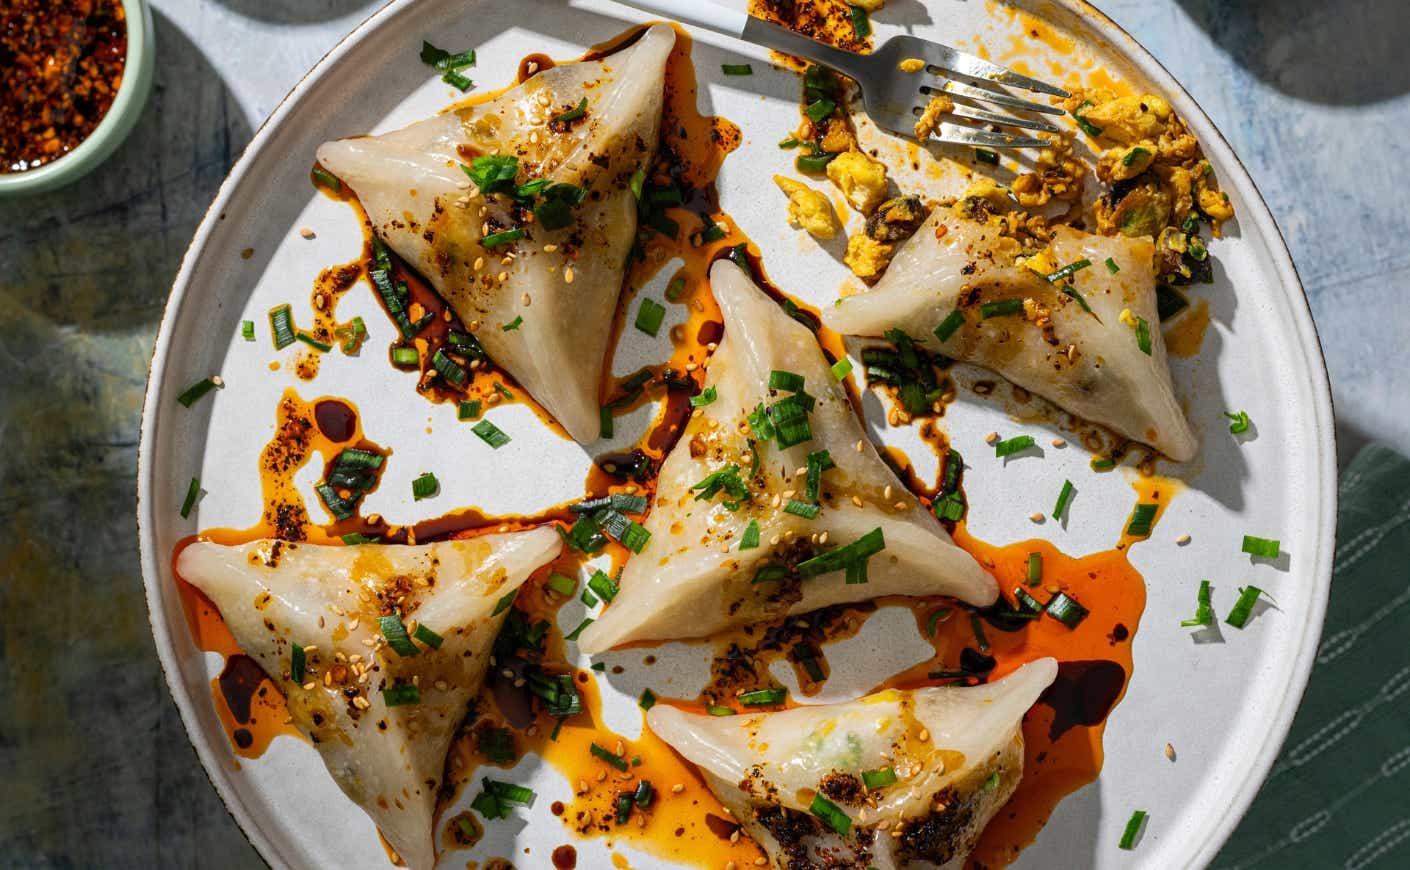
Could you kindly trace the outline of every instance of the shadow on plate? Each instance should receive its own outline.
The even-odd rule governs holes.
[[[383,4],[382,0],[289,0],[214,0],[219,4],[238,14],[251,19],[280,24],[295,24],[319,22],[340,17],[361,9],[364,17],[370,15]]]
[[[1388,100],[1410,91],[1410,67],[1403,63],[1404,47],[1410,39],[1410,6],[1400,0],[1179,0],[1180,7],[1237,63],[1268,85],[1293,97],[1328,105],[1360,105]]]
[[[159,56],[151,98],[127,142],[103,165],[76,185],[41,196],[0,203],[0,360],[0,494],[0,563],[5,566],[0,587],[0,698],[0,769],[13,771],[0,811],[0,849],[25,863],[50,866],[192,866],[202,856],[219,855],[222,867],[262,867],[207,781],[166,692],[152,645],[140,580],[134,515],[137,436],[150,352],[165,298],[196,224],[252,130],[219,75],[170,20],[153,9]]]

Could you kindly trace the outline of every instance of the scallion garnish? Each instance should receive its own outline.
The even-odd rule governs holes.
[[[1083,115],[1077,114],[1084,108],[1093,105],[1090,100],[1086,100],[1074,110],[1072,112],[1074,118],[1077,124],[1084,132],[1093,137],[1100,137],[1103,133],[1103,128],[1097,126],[1088,121]]]
[[[1019,612],[1026,615],[1028,614],[1035,615],[1041,614],[1044,610],[1044,605],[1026,591],[1021,587],[1014,587],[1013,593]]]
[[[1192,618],[1180,621],[1181,627],[1206,626],[1213,625],[1216,618],[1212,606],[1212,586],[1210,580],[1202,580],[1197,595],[1197,606],[1195,614]]]
[[[590,589],[585,587],[579,597],[583,604],[589,608],[597,606],[600,602],[598,598],[594,595]]]
[[[932,612],[927,620],[925,632],[927,636],[934,637],[937,628],[940,622],[948,618],[952,612],[952,608],[946,607],[941,607]]]
[[[200,494],[200,481],[198,477],[193,477],[188,485],[188,489],[180,510],[180,515],[183,519],[188,518],[191,511],[198,499]]]
[[[833,364],[830,368],[831,374],[836,381],[842,381],[852,372],[853,365],[849,357],[843,357]]]
[[[1032,435],[1021,435],[994,443],[996,458],[1005,458],[1034,446],[1036,442]]]
[[[431,360],[434,369],[451,384],[458,387],[464,385],[469,377],[465,369],[453,360],[441,349],[437,349]]]
[[[213,378],[208,377],[194,383],[190,386],[177,397],[177,401],[183,406],[188,408],[205,395],[216,388],[217,384]]]
[[[251,320],[242,320],[241,325],[241,335],[245,341],[255,341],[255,323]]]
[[[706,706],[707,714],[714,716],[731,716],[735,715],[736,711],[729,707],[711,704]]]
[[[338,193],[342,193],[342,185],[339,179],[320,166],[315,165],[312,171],[312,175],[315,185],[321,184]]]
[[[420,692],[417,685],[410,683],[403,683],[396,685],[388,686],[383,689],[383,698],[385,705],[389,707],[420,704],[421,700]]]
[[[443,637],[433,630],[423,624],[418,623],[416,628],[412,635],[414,639],[433,649],[439,649],[443,642]]]
[[[507,593],[498,600],[491,616],[497,616],[511,607],[514,602],[517,595],[517,588]]]
[[[459,402],[458,411],[458,419],[463,420],[473,419],[479,416],[481,412],[482,404],[480,400],[468,400]]]
[[[851,819],[842,809],[819,793],[813,797],[809,810],[837,833],[844,836],[848,834],[851,824]]]
[[[1075,487],[1070,480],[1065,480],[1060,492],[1052,515],[1052,519],[1057,522],[1061,522],[1066,513],[1072,499],[1076,492]]]
[[[657,697],[651,688],[644,689],[639,699],[639,705],[642,710],[650,710],[657,702]]]
[[[649,298],[643,298],[634,322],[635,328],[644,333],[653,337],[657,335],[662,324],[666,311],[665,307]]]
[[[1116,463],[1115,459],[1108,457],[1101,457],[1090,460],[1090,466],[1093,471],[1104,471],[1109,470],[1115,467]]]
[[[617,537],[619,542],[631,552],[640,554],[650,539],[651,535],[642,525],[630,520],[623,531]]]
[[[1152,338],[1149,323],[1145,318],[1137,316],[1137,323],[1135,331],[1136,335],[1137,346],[1145,355],[1150,356],[1152,352]]]
[[[709,405],[716,401],[717,397],[717,388],[713,385],[706,388],[700,393],[689,398],[689,403],[691,407],[704,407]]]
[[[485,155],[474,159],[469,167],[462,164],[462,168],[474,183],[482,194],[507,191],[512,187],[518,172],[518,158],[511,155]]]
[[[516,316],[513,320],[501,325],[501,330],[505,332],[514,331],[520,328],[523,322],[523,316]]]
[[[1110,274],[1117,274],[1120,272],[1120,268],[1113,257],[1108,257],[1105,261],[1105,265]]]
[[[753,74],[752,65],[748,63],[738,64],[730,64],[726,63],[721,65],[723,74],[729,76],[745,76]]]
[[[372,535],[356,532],[341,534],[340,539],[346,545],[360,545],[364,544],[377,543],[381,540],[379,536]]]
[[[442,81],[456,88],[463,93],[474,87],[474,81],[454,70],[448,70],[442,74]]]
[[[805,498],[811,502],[817,502],[819,498],[822,472],[836,466],[828,450],[812,451],[806,459]]]
[[[296,339],[322,352],[328,352],[333,349],[333,345],[317,338],[311,334],[303,330],[297,330],[295,337]]]
[[[789,136],[779,142],[778,147],[786,150],[796,148],[805,143],[794,136]]]
[[[624,772],[628,771],[628,762],[624,757],[602,747],[594,741],[590,745],[590,751],[592,755],[604,761],[618,770]]]
[[[643,514],[648,506],[648,500],[645,496],[626,493],[614,493],[608,496],[571,504],[569,508],[573,513],[583,514],[605,509],[610,509],[627,514]]]
[[[483,237],[481,241],[481,245],[486,248],[493,248],[517,241],[524,237],[524,232],[520,227],[494,233]]]
[[[851,19],[855,34],[858,38],[863,39],[867,38],[872,32],[867,11],[864,7],[857,5],[849,5]]]
[[[820,507],[816,505],[794,499],[790,499],[783,507],[784,512],[807,519],[812,519],[816,518],[820,511]]]
[[[1122,850],[1130,850],[1134,848],[1148,815],[1146,811],[1136,809],[1126,824],[1118,845]]]
[[[619,591],[619,587],[605,572],[598,570],[588,579],[588,587],[602,600],[610,603]]]
[[[1151,533],[1154,521],[1159,509],[1159,505],[1154,503],[1138,503],[1134,508],[1125,533],[1134,537],[1148,537]]]
[[[1063,592],[1057,592],[1044,608],[1046,613],[1066,626],[1070,629],[1074,629],[1088,616],[1088,610],[1077,601]]]
[[[583,631],[595,621],[591,618],[584,618],[575,629],[564,637],[565,640],[576,642]]]
[[[847,568],[855,564],[864,564],[867,559],[885,549],[885,544],[882,529],[878,527],[860,537],[855,541],[831,551],[814,556],[800,563],[797,567],[798,575],[804,579]]]
[[[741,537],[738,549],[741,550],[753,549],[758,547],[760,543],[760,530],[757,521],[751,519]]]
[[[565,596],[571,596],[577,591],[577,581],[573,578],[558,572],[551,572],[545,584],[547,588],[560,595]]]
[[[966,318],[960,309],[956,308],[935,328],[934,333],[938,340],[942,343],[946,342],[957,330],[965,324]]]
[[[575,121],[585,116],[588,103],[588,99],[584,96],[575,108],[564,112],[552,118],[550,123],[565,124]]]
[[[1268,539],[1247,535],[1243,535],[1242,552],[1258,557],[1276,559],[1280,554],[1280,541],[1275,539]]]
[[[293,643],[291,650],[290,673],[290,678],[293,683],[297,685],[302,685],[304,681],[306,666],[306,652],[304,647],[297,643]]]
[[[272,330],[273,341],[276,350],[281,350],[296,341],[296,336],[294,331],[291,305],[283,304],[271,309],[269,314]]]
[[[982,319],[988,319],[993,317],[1019,314],[1023,312],[1023,300],[1018,298],[1009,298],[983,303],[980,307],[980,314]]]
[[[418,655],[420,651],[411,640],[404,624],[399,616],[394,614],[379,617],[379,624],[381,632],[390,647],[401,656],[409,657]]]
[[[502,382],[496,381],[493,385],[496,392],[502,396],[506,400],[511,402],[514,398],[514,394],[505,387]]]
[[[986,779],[982,786],[983,791],[994,791],[1000,783],[1001,779],[1001,775],[999,771],[993,771]]]
[[[400,368],[412,368],[419,367],[420,359],[416,347],[399,346],[391,348],[390,357],[393,366]]]
[[[828,164],[838,155],[831,153],[824,152],[816,154],[801,155],[796,158],[795,163],[797,169],[802,172],[809,173],[819,173],[824,172]]]
[[[819,99],[805,108],[804,114],[816,124],[820,124],[823,120],[833,113],[836,108],[836,103],[829,99]]]
[[[988,149],[975,147],[975,160],[978,162],[993,165],[998,165],[1000,159],[998,153]]]
[[[1243,629],[1251,615],[1255,605],[1263,594],[1262,590],[1258,587],[1251,585],[1240,589],[1240,596],[1226,618],[1225,623],[1235,628]]]
[[[783,688],[769,688],[744,692],[738,695],[739,703],[744,706],[770,706],[784,703],[787,695],[787,690]]]
[[[977,612],[970,612],[970,618],[971,628],[976,640],[977,646],[981,653],[988,653],[990,650],[990,645],[985,631],[983,627],[983,621]]]
[[[803,392],[805,385],[805,380],[802,376],[792,372],[780,370],[771,370],[768,381],[768,389],[772,390],[798,393]]]
[[[439,488],[439,484],[437,479],[433,473],[427,472],[420,475],[412,481],[412,489],[414,500],[420,500],[435,494]]]
[[[1051,283],[1057,283],[1069,278],[1077,272],[1092,266],[1090,259],[1082,258],[1061,268],[1054,272],[1044,276],[1045,280]]]
[[[476,61],[474,49],[455,54],[437,47],[423,40],[423,45],[419,55],[422,62],[433,67],[438,71],[453,70],[475,65]]]
[[[893,766],[880,769],[862,772],[863,782],[867,789],[872,790],[892,785],[899,781]]]
[[[566,533],[562,533],[566,542],[572,548],[585,553],[593,553],[605,546],[607,541],[595,519],[590,515],[583,515],[578,518]]]
[[[1043,573],[1043,562],[1041,552],[1033,552],[1028,555],[1026,577],[1028,585],[1033,586],[1037,585],[1041,582]]]
[[[498,449],[511,441],[511,437],[486,418],[476,423],[472,431],[492,448]]]
[[[1235,413],[1224,412],[1224,416],[1230,419],[1229,431],[1233,434],[1242,434],[1248,431],[1252,422],[1246,411],[1239,411]]]

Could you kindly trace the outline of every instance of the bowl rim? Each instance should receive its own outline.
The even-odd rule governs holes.
[[[146,0],[119,0],[125,14],[126,48],[122,82],[111,106],[95,128],[74,150],[38,168],[15,173],[0,173],[0,196],[33,194],[54,189],[75,181],[102,163],[125,140],[141,113],[152,85],[154,38],[152,16]]]

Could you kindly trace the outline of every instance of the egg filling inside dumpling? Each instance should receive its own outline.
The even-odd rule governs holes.
[[[448,746],[485,674],[491,647],[504,615],[494,613],[497,604],[558,553],[562,542],[551,528],[416,546],[371,545],[317,546],[262,539],[239,547],[200,542],[187,546],[178,557],[177,573],[212,599],[242,649],[257,661],[284,693],[293,722],[314,744],[339,787],[371,817],[411,870],[434,866],[433,821]]]
[[[660,703],[646,714],[650,729],[703,771],[709,787],[781,870],[808,868],[961,868],[983,829],[1018,787],[1024,768],[1022,717],[1057,676],[1057,661],[1047,658],[1028,663],[998,682],[972,687],[931,687],[911,691],[887,690],[847,703],[800,707],[780,712],[724,717],[690,714]]]
[[[634,172],[650,169],[658,145],[666,62],[676,37],[670,25],[655,25],[626,48],[603,59],[555,66],[486,103],[449,112],[391,133],[327,142],[318,149],[318,161],[355,191],[380,238],[431,282],[492,358],[527,389],[579,443],[599,438],[599,384],[627,256],[637,229],[637,202],[631,188]]]
[[[880,336],[895,328],[951,357],[987,368],[1074,415],[1105,426],[1124,437],[1150,445],[1176,461],[1186,461],[1194,455],[1198,443],[1174,393],[1158,312],[1152,239],[1094,235],[1058,226],[1048,248],[1025,260],[1018,242],[1004,233],[1002,220],[972,220],[962,215],[964,200],[953,209],[937,207],[917,232],[900,247],[885,274],[870,291],[843,298],[822,313],[828,327],[849,335]]]
[[[742,269],[723,259],[711,268],[711,287],[724,315],[724,336],[710,363],[701,405],[661,468],[654,503],[644,525],[652,534],[644,549],[627,562],[613,603],[580,637],[580,647],[589,654],[632,641],[706,636],[730,626],[886,595],[948,595],[982,607],[997,598],[996,581],[951,540],[941,525],[905,488],[877,454],[812,333],[757,288]]]

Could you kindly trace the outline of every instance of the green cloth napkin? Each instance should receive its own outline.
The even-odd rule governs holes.
[[[1338,532],[1332,589],[1321,643],[1304,698],[1283,748],[1258,797],[1213,866],[1219,870],[1254,868],[1410,868],[1410,566],[1410,461],[1385,446],[1373,444],[1363,449],[1341,476]]]

